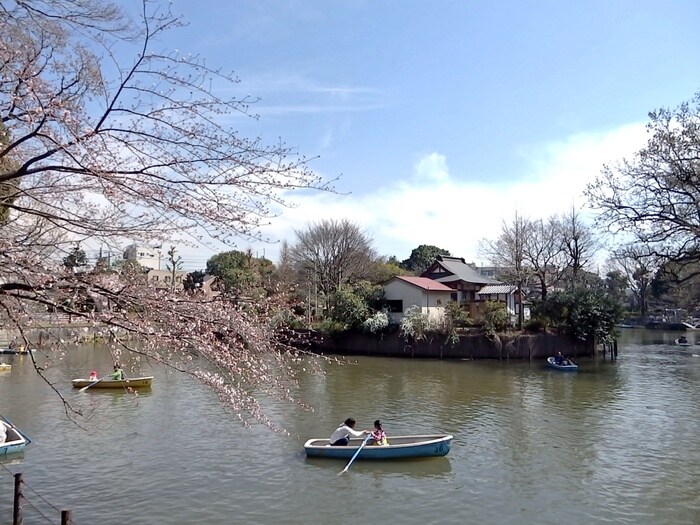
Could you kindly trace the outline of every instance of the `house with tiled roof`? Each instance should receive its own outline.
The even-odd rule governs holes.
[[[405,276],[396,276],[383,285],[385,303],[389,309],[390,323],[399,323],[408,309],[413,306],[418,306],[422,313],[426,314],[433,320],[438,322],[443,319],[445,307],[451,300],[453,289],[439,282],[425,277]]]
[[[466,263],[463,258],[438,255],[436,259],[420,276],[431,279],[444,284],[452,289],[455,293],[453,300],[463,303],[473,301],[477,299],[476,293],[482,288],[487,285],[496,285],[503,284],[501,281],[482,275],[471,265]]]
[[[481,312],[481,308],[486,301],[503,302],[512,320],[516,321],[520,305],[520,299],[517,293],[517,287],[481,274],[472,264],[467,263],[463,258],[447,256],[437,256],[435,261],[420,275],[443,284],[452,290],[451,299],[458,302],[466,308],[472,318],[478,318]]]
[[[485,286],[476,293],[478,304],[488,301],[504,303],[509,314],[513,324],[517,323],[517,318],[519,310],[521,306],[518,293],[517,286],[509,284],[501,284],[497,285],[489,285]],[[530,320],[530,303],[524,300],[522,306],[524,312],[523,319]]]

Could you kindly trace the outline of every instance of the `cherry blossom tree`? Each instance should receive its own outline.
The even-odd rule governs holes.
[[[138,18],[103,0],[10,0],[0,4],[0,312],[5,323],[30,343],[32,324],[48,310],[70,313],[109,335],[115,360],[140,355],[193,375],[216,391],[220,398],[244,423],[255,420],[269,424],[254,393],[266,393],[292,400],[295,371],[289,333],[279,321],[286,306],[282,292],[253,304],[239,304],[224,295],[214,297],[182,291],[150,289],[138,270],[67,272],[60,262],[78,242],[91,241],[115,247],[127,240],[145,242],[171,240],[175,235],[208,236],[233,246],[238,240],[263,239],[261,227],[289,203],[289,194],[297,189],[332,190],[307,167],[307,161],[284,144],[265,145],[260,138],[248,139],[229,126],[231,115],[248,117],[253,98],[224,98],[225,93],[235,93],[238,80],[233,74],[212,67],[203,59],[159,48],[159,37],[182,24],[162,3],[144,0]],[[90,296],[96,308],[85,311],[69,298]],[[41,351],[61,352],[58,339]],[[36,370],[49,382],[40,365]],[[59,394],[63,385],[51,385]]]

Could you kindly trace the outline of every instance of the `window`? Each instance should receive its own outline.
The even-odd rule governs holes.
[[[442,304],[442,299],[438,299],[440,298],[436,299],[436,306],[441,306]]]
[[[386,305],[391,313],[402,313],[403,311],[403,300],[387,300]]]
[[[452,292],[454,293],[451,293],[451,301],[453,301],[457,302],[458,300],[458,294],[456,292]]]

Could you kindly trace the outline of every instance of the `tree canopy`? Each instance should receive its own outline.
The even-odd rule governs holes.
[[[272,262],[265,258],[254,257],[250,251],[245,252],[234,250],[220,253],[211,257],[207,262],[206,273],[219,278],[227,291],[238,294],[247,293],[255,289],[269,287],[274,271],[274,266]]]
[[[700,92],[690,100],[673,109],[663,108],[650,112],[647,126],[648,140],[646,145],[631,158],[605,167],[595,182],[589,185],[586,191],[592,203],[601,210],[600,222],[631,245],[639,243],[644,246],[649,256],[670,262],[680,283],[700,276]]]
[[[621,306],[601,289],[589,289],[581,287],[569,291],[550,294],[546,300],[536,304],[534,313],[536,318],[547,321],[550,325],[575,338],[584,341],[610,342],[615,330],[615,324],[621,320],[622,316]]]
[[[438,255],[451,256],[450,251],[431,245],[420,245],[413,249],[409,258],[401,262],[401,267],[417,274],[419,274],[426,270],[435,260]]]

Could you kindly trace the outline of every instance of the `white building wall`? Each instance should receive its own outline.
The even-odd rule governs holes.
[[[390,323],[399,323],[403,317],[406,310],[412,306],[416,305],[420,307],[422,313],[427,314],[432,320],[437,321],[441,320],[444,316],[444,308],[450,300],[451,292],[426,291],[418,287],[400,280],[394,280],[384,285],[385,295],[386,299],[391,300],[403,300],[403,312],[394,312],[390,313]]]
[[[123,255],[125,260],[134,260],[146,268],[154,270],[161,270],[162,253],[162,249],[159,247],[137,244],[133,244],[126,247]]]

